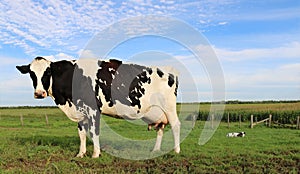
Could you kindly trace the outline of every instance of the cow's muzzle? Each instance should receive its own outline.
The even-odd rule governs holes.
[[[42,99],[47,97],[47,92],[46,91],[38,90],[34,92],[34,98],[38,99]]]

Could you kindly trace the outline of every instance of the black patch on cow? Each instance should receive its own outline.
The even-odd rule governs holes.
[[[244,132],[243,134],[243,132],[239,132],[237,136],[238,137],[243,137]]]
[[[51,69],[49,66],[45,71],[43,75],[41,80],[42,82],[42,84],[44,88],[47,92],[48,94],[48,90],[50,86],[51,73]]]
[[[110,60],[109,62],[101,61],[98,62],[99,68],[97,75],[96,85],[95,90],[97,95],[101,89],[105,97],[106,102],[108,102],[109,106],[113,106],[117,100],[123,104],[130,106],[138,106],[138,108],[141,108],[140,99],[145,93],[145,90],[142,85],[146,83],[150,84],[151,80],[148,74],[152,74],[152,69],[143,66],[132,64],[124,64],[120,61],[114,60]]]
[[[150,76],[153,72],[153,70],[151,68],[147,68],[147,70]]]
[[[83,129],[82,126],[82,122],[78,122],[78,125],[77,126],[80,131],[84,130]],[[81,124],[80,125],[80,123],[81,123]]]
[[[175,82],[174,77],[174,75],[169,73],[168,82],[168,84],[171,88]]]
[[[109,60],[109,62],[102,61],[98,61],[99,71],[98,69],[97,76],[96,85],[95,89],[96,95],[99,93],[99,89],[102,89],[102,91],[105,97],[106,102],[109,102],[109,106],[111,107],[113,106],[113,102],[111,98],[111,89],[113,77],[113,75],[114,77],[118,68],[122,63],[122,62],[117,60],[111,59],[113,60]]]
[[[34,89],[36,89],[37,83],[37,78],[34,72],[33,71],[29,71],[29,73],[33,83]]]
[[[177,92],[179,83],[178,76],[176,76],[176,81],[175,83],[176,85],[174,93],[176,97],[177,96]]]
[[[165,74],[158,68],[157,69],[157,73],[159,76],[160,77],[161,77]]]
[[[36,60],[47,60],[44,58],[39,56],[34,59]]]
[[[73,93],[73,102],[75,105],[77,110],[81,112],[85,117],[87,120],[82,122],[82,126],[87,130],[85,131],[89,131],[90,136],[93,138],[94,135],[99,135],[100,118],[102,103],[100,99],[98,99],[92,85],[93,80],[96,80],[90,78],[92,77],[84,76],[83,70],[76,66],[74,70],[73,81],[73,89],[72,87]],[[93,125],[95,128],[95,133],[91,128]],[[94,111],[96,111],[94,116]]]
[[[23,65],[21,66],[16,66],[17,69],[23,74],[29,73],[30,71],[30,65]]]
[[[70,107],[72,100],[72,84],[74,68],[75,67],[71,62],[67,61],[57,61],[59,62],[54,62],[50,64],[52,80],[52,91],[55,102],[58,105],[64,105],[68,102]]]

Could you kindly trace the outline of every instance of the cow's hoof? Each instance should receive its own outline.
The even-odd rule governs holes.
[[[174,149],[175,153],[179,154],[180,152],[180,147],[177,147]]]
[[[154,153],[162,151],[159,149],[153,149],[151,152]]]
[[[81,158],[83,158],[85,155],[85,153],[78,153],[76,157]]]
[[[92,158],[99,158],[100,155],[101,157],[101,153],[93,153]]]

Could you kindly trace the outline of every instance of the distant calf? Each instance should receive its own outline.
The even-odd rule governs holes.
[[[246,133],[244,132],[234,132],[233,133],[229,133],[228,132],[227,137],[244,137]]]

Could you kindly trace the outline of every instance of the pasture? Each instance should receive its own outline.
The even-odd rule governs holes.
[[[263,125],[259,125],[252,129],[249,128],[249,122],[245,117],[240,128],[238,123],[232,122],[228,129],[226,122],[222,122],[213,136],[206,144],[201,146],[198,144],[199,138],[205,122],[201,119],[197,121],[194,128],[181,144],[181,153],[176,155],[173,151],[152,159],[135,161],[119,158],[106,153],[104,148],[100,159],[91,159],[92,147],[92,143],[88,140],[87,152],[87,156],[81,159],[75,157],[79,149],[79,139],[77,131],[77,124],[71,121],[57,108],[2,108],[0,111],[0,173],[243,173],[300,173],[300,130],[284,128],[269,128]],[[147,131],[147,126],[137,125],[133,124],[125,120],[112,118],[105,116],[101,117],[108,123],[110,127],[120,134],[137,139],[144,139],[156,137],[156,131]],[[271,112],[292,111],[298,113],[300,109],[299,103],[286,104],[236,104],[226,105],[225,113],[229,111],[250,111],[258,113],[266,111]],[[243,138],[226,138],[227,132],[245,131],[247,135]],[[210,105],[202,105],[199,110],[208,110]],[[20,121],[20,115],[23,115],[23,127]],[[48,124],[46,124],[45,117],[46,113],[48,117]],[[166,129],[170,129],[168,125]],[[164,144],[164,136],[162,144]]]

